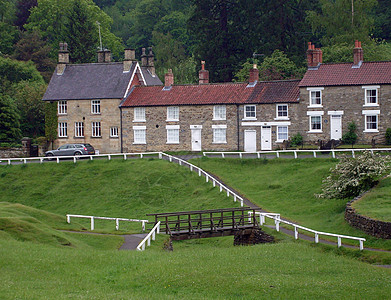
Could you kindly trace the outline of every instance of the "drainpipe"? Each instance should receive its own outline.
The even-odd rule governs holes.
[[[120,108],[120,125],[121,139],[120,141],[121,153],[123,153],[123,135],[122,120],[122,107],[118,107]]]
[[[237,109],[237,151],[240,151],[240,139],[239,137],[240,131],[239,124],[240,126],[239,115],[239,105],[236,105]]]

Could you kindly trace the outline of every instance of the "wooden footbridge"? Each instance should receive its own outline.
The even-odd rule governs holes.
[[[160,231],[170,235],[173,240],[178,240],[224,236],[239,234],[248,234],[255,228],[259,228],[259,223],[257,222],[255,212],[261,210],[248,207],[243,207],[239,208],[232,208],[209,210],[191,211],[181,212],[165,213],[147,214],[147,216],[155,216],[155,225],[160,221],[161,230]]]

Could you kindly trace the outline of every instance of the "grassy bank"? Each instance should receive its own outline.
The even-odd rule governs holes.
[[[284,159],[265,160],[243,159],[223,159],[201,158],[192,162],[218,176],[226,183],[239,191],[249,199],[268,211],[279,213],[284,217],[310,228],[321,231],[363,237],[367,238],[366,247],[377,247],[391,250],[391,240],[377,239],[349,226],[344,219],[344,212],[347,199],[318,199],[314,194],[321,192],[322,181],[327,175],[331,167],[335,166],[337,161],[332,159],[298,159],[294,160]]]

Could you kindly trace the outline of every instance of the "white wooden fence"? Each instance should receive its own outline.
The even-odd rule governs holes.
[[[221,156],[223,159],[227,156],[235,156],[241,158],[245,156],[255,155],[260,159],[262,154],[267,155],[274,154],[278,158],[284,154],[288,154],[292,155],[293,153],[294,158],[298,158],[300,154],[311,154],[315,159],[317,156],[317,154],[326,153],[331,153],[332,158],[336,158],[336,153],[346,153],[351,154],[354,159],[355,153],[358,152],[368,151],[372,152],[382,152],[380,151],[390,152],[391,148],[369,148],[367,149],[341,149],[319,150],[288,150],[268,151],[246,152],[203,152],[203,156]]]
[[[93,231],[95,227],[95,219],[108,220],[115,220],[116,224],[116,230],[119,230],[119,221],[137,222],[141,222],[142,224],[142,231],[145,231],[145,223],[148,223],[148,220],[129,219],[123,218],[102,217],[92,216],[82,215],[78,215],[68,214],[66,215],[67,219],[67,223],[71,223],[70,222],[71,217],[78,218],[86,218],[90,219],[91,223],[91,231]]]
[[[260,216],[260,225],[263,225],[265,222],[265,217],[269,218],[274,220],[275,224],[276,231],[280,232],[280,223],[286,224],[294,227],[294,235],[295,239],[299,238],[298,228],[304,231],[310,232],[314,234],[314,239],[315,243],[319,243],[319,235],[337,237],[337,242],[338,248],[342,246],[342,238],[347,239],[356,240],[360,241],[359,242],[360,251],[364,249],[364,242],[367,239],[363,238],[355,237],[338,234],[329,233],[313,230],[300,225],[295,224],[291,222],[281,219],[280,214],[266,213],[259,212],[255,212],[255,214]],[[248,212],[250,218],[252,217],[252,211]]]
[[[160,232],[160,220],[159,222],[155,224],[155,225],[145,238],[140,242],[136,249],[140,251],[144,251],[145,249],[145,245],[147,242],[147,246],[150,246],[151,242],[151,238],[153,240],[155,240],[156,234],[159,234]]]

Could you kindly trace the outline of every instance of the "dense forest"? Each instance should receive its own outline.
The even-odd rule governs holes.
[[[36,137],[45,135],[44,121],[45,109],[41,99],[56,63],[59,42],[64,41],[69,45],[72,63],[91,62],[96,61],[96,51],[101,46],[111,50],[114,60],[121,60],[124,48],[134,48],[139,56],[143,47],[152,46],[155,56],[157,73],[161,78],[168,68],[173,69],[176,83],[193,83],[197,81],[197,71],[200,67],[200,61],[204,59],[212,82],[245,81],[251,64],[258,63],[262,80],[300,78],[305,70],[305,53],[309,40],[323,49],[323,62],[352,61],[353,40],[362,40],[365,61],[391,60],[391,1],[385,0],[170,0],[0,0],[0,142],[16,140],[22,136]]]

